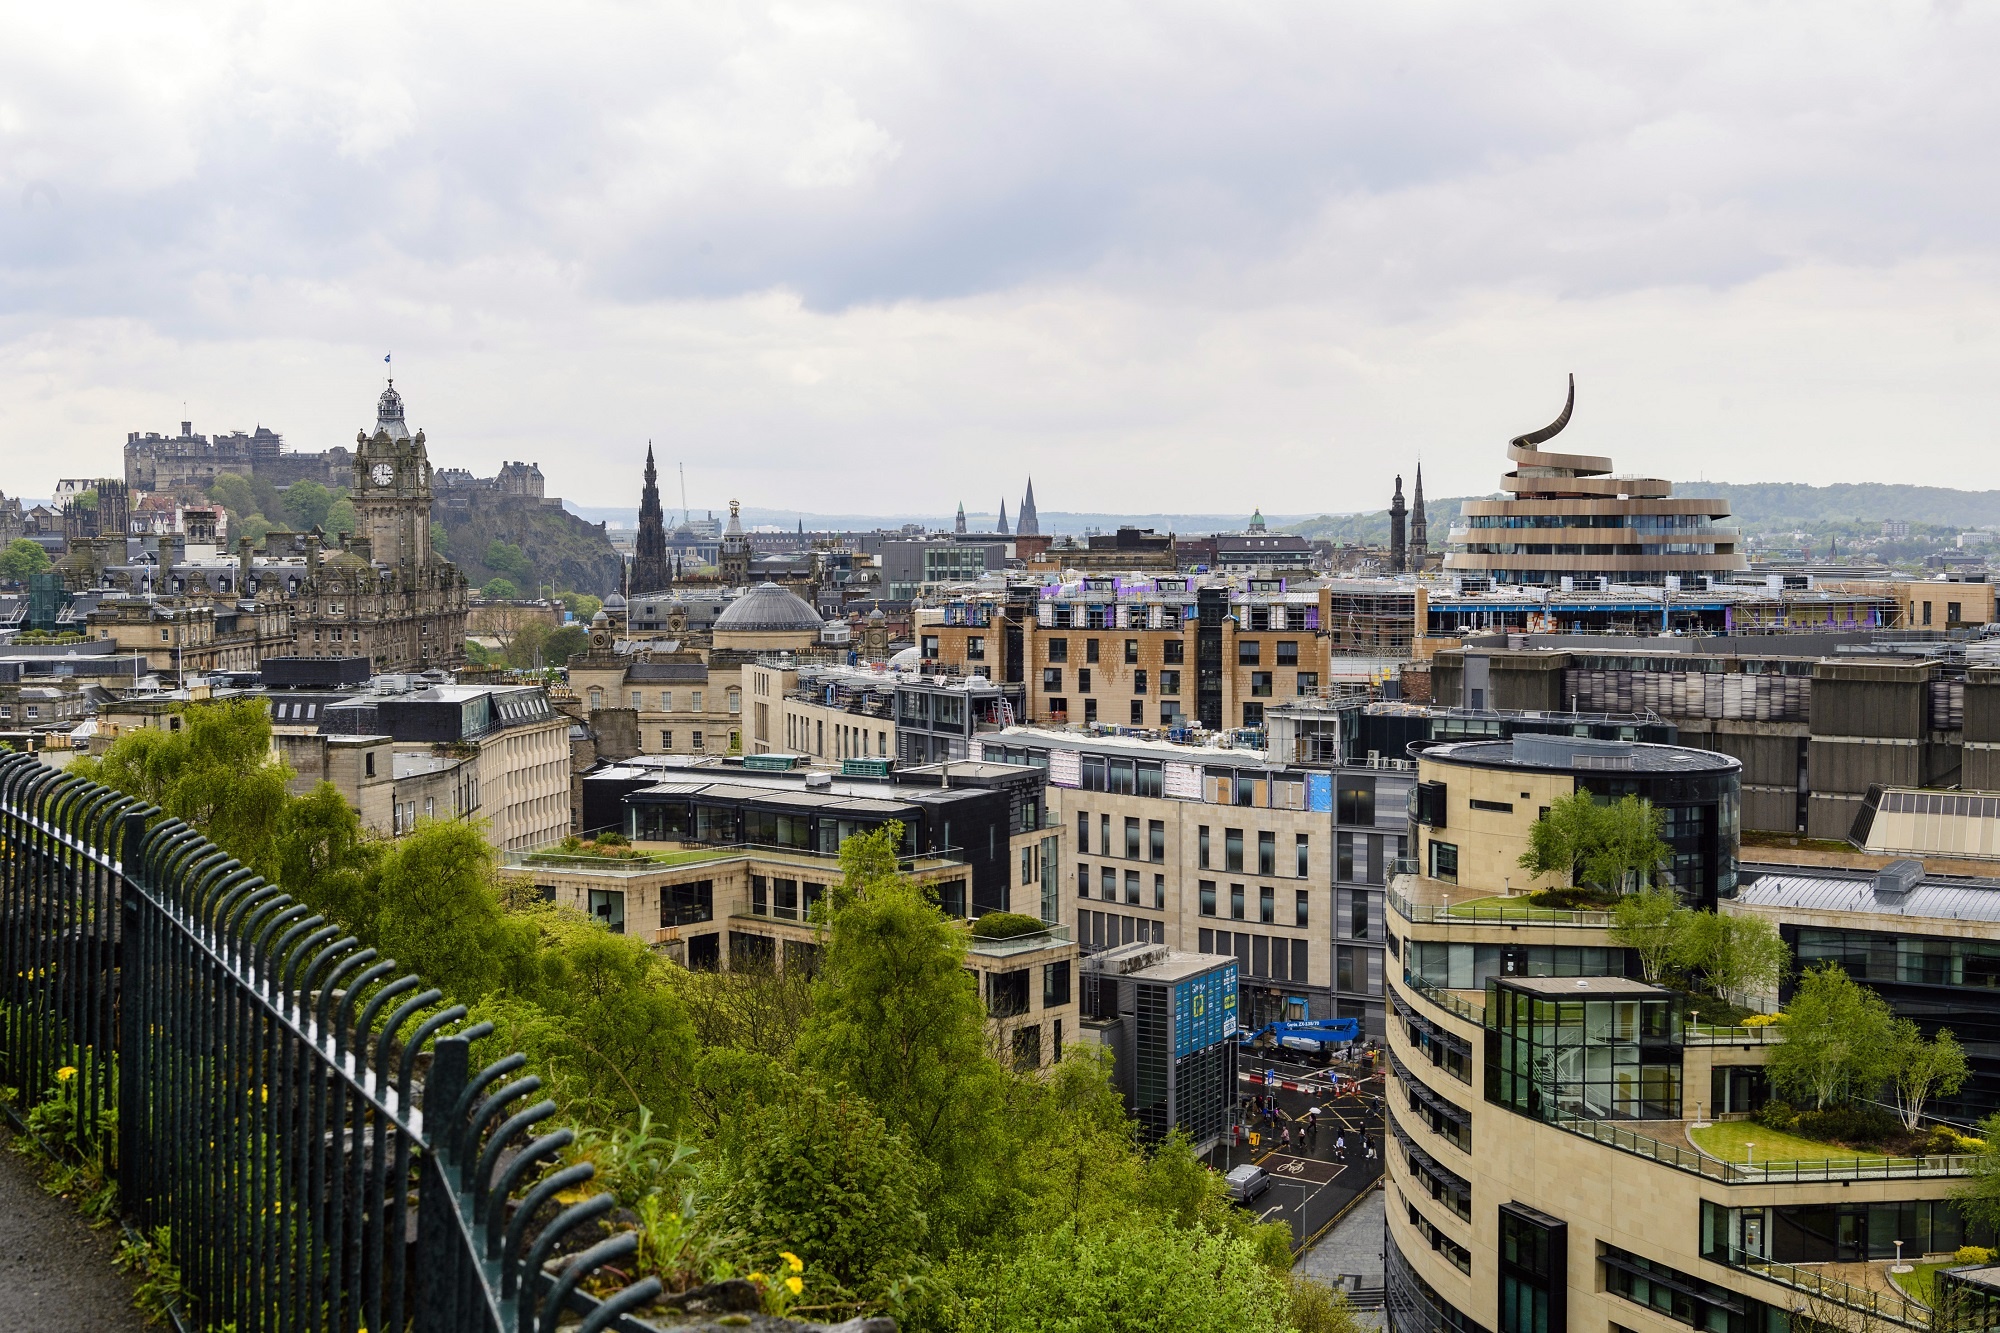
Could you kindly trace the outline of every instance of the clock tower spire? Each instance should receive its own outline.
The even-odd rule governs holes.
[[[431,562],[429,527],[431,500],[431,473],[422,430],[411,433],[405,422],[403,401],[391,379],[379,398],[375,432],[358,432],[354,461],[352,496],[360,532],[370,543],[370,558],[378,564],[422,568]]]

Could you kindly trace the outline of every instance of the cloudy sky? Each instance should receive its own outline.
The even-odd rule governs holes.
[[[564,3],[42,5],[0,0],[0,490],[45,496],[56,476],[115,472],[126,431],[274,426],[300,449],[346,442],[370,419],[386,352],[440,466],[538,459],[554,491],[586,504],[630,503],[646,439],[687,470],[691,501],[831,511],[988,509],[1032,472],[1050,510],[1373,509],[1421,453],[1432,495],[1492,490],[1508,436],[1548,421],[1578,374],[1573,446],[1666,477],[1993,485],[2000,403],[2000,198],[1995,179],[2000,9],[1953,4],[1136,3]]]

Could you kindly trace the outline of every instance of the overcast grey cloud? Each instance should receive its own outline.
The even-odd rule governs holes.
[[[1432,494],[1490,490],[1506,437],[1552,415],[1566,371],[1579,373],[1578,445],[1648,472],[1745,480],[1913,480],[1988,487],[1996,410],[1996,67],[2000,12],[1956,5],[1005,4],[0,6],[0,486],[36,495],[57,476],[114,470],[123,433],[192,417],[207,430],[270,423],[307,449],[339,442],[365,422],[386,351],[439,461],[489,471],[503,457],[539,459],[555,490],[589,504],[628,501],[646,438],[688,467],[692,499],[817,510],[986,509],[1032,471],[1048,508],[1339,510],[1372,507],[1421,453]]]

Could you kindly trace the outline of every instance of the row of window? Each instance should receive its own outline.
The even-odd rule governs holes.
[[[1442,1069],[1462,1083],[1470,1084],[1472,1076],[1472,1055],[1469,1043],[1423,1017],[1392,991],[1388,997],[1394,1014],[1406,1034],[1409,1045],[1420,1057],[1427,1056],[1433,1067]]]
[[[1264,924],[1278,924],[1277,890],[1272,886],[1258,886],[1258,913],[1255,919]],[[1210,917],[1219,916],[1219,892],[1217,881],[1199,880],[1198,885],[1200,915]],[[1233,920],[1247,920],[1247,887],[1240,883],[1228,884],[1229,918]],[[1293,919],[1286,924],[1299,928],[1306,928],[1310,925],[1309,914],[1310,890],[1293,890]]]
[[[1135,942],[1165,944],[1163,920],[1134,917],[1118,914],[1078,909],[1077,942],[1080,948],[1096,949],[1114,947]]]
[[[1390,1048],[1386,1053],[1393,1072],[1404,1090],[1408,1109],[1412,1115],[1459,1150],[1469,1154],[1472,1150],[1472,1119],[1468,1111],[1436,1093],[1415,1078]]]
[[[1271,937],[1243,932],[1202,929],[1198,935],[1199,948],[1202,953],[1233,954],[1238,960],[1240,975],[1253,978],[1266,978],[1301,985],[1311,985],[1309,966],[1309,944],[1308,940]]]
[[[1252,698],[1276,698],[1275,672],[1254,670],[1250,675],[1250,694]],[[1300,698],[1317,696],[1321,683],[1318,671],[1296,671],[1293,678],[1293,693]],[[1157,693],[1163,696],[1181,695],[1181,672],[1177,670],[1162,670],[1158,672]],[[1064,670],[1060,667],[1046,667],[1042,670],[1041,685],[1045,692],[1055,694],[1064,691]],[[1094,691],[1094,677],[1090,668],[1079,668],[1075,675],[1076,693],[1088,696]],[[1132,673],[1130,693],[1141,696],[1148,694],[1151,679],[1147,670],[1139,669]]]
[[[1222,870],[1241,873],[1244,869],[1245,840],[1243,829],[1225,828],[1222,832]],[[1261,876],[1277,876],[1278,834],[1270,831],[1258,831],[1257,836],[1257,874]],[[1300,878],[1309,878],[1309,834],[1294,834],[1294,874]],[[1201,869],[1214,869],[1210,826],[1200,825],[1198,829],[1198,863]]]
[[[1057,637],[1044,640],[1046,661],[1057,663],[1069,662],[1069,639]],[[1162,660],[1169,664],[1182,664],[1185,660],[1185,641],[1175,637],[1162,643]],[[1138,639],[1128,638],[1123,640],[1122,657],[1125,664],[1136,664],[1140,659]],[[1101,656],[1100,641],[1096,638],[1084,639],[1084,661],[1093,664],[1099,663]]]
[[[1470,1182],[1445,1167],[1415,1143],[1390,1112],[1386,1117],[1387,1128],[1403,1154],[1413,1181],[1417,1188],[1444,1205],[1456,1216],[1470,1222],[1472,1214],[1472,1195]]]
[[[1411,1227],[1430,1244],[1432,1249],[1461,1271],[1469,1275],[1471,1271],[1471,1254],[1468,1248],[1453,1239],[1433,1224],[1419,1212],[1415,1205],[1406,1198],[1404,1202],[1408,1221]]]
[[[1123,871],[1123,895],[1121,900],[1119,870],[1111,866],[1100,866],[1098,872],[1099,899],[1106,902],[1122,902],[1129,906],[1149,906],[1155,910],[1164,910],[1166,906],[1165,875],[1154,873],[1150,903],[1144,902],[1141,871],[1129,870]],[[1078,899],[1091,899],[1091,867],[1086,863],[1077,863]]]

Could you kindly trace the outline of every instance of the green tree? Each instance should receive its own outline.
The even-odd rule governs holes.
[[[1786,1013],[1785,1040],[1770,1047],[1766,1065],[1774,1089],[1796,1105],[1808,1102],[1817,1110],[1851,1096],[1871,1097],[1893,1073],[1894,1025],[1888,1006],[1876,992],[1853,981],[1837,964],[1828,964],[1806,969]]]
[[[290,799],[291,770],[270,757],[271,724],[262,699],[234,699],[188,706],[180,715],[184,724],[177,730],[145,728],[122,735],[99,760],[75,760],[70,771],[157,805],[169,816],[182,819],[253,870],[275,880],[279,867],[277,838],[280,816]]]
[[[524,586],[532,581],[532,567],[522,548],[515,544],[496,539],[488,544],[482,563],[497,574],[508,576]]]
[[[286,509],[283,496],[273,480],[268,477],[253,472],[247,479],[249,489],[255,503],[256,511],[272,522],[273,527],[286,518]]]
[[[1678,898],[1670,889],[1647,889],[1623,896],[1612,906],[1612,924],[1607,936],[1616,945],[1636,951],[1639,955],[1645,980],[1657,984],[1675,955],[1679,937],[1693,913],[1680,905]]]
[[[1962,1216],[1972,1231],[1989,1233],[2000,1228],[2000,1112],[1983,1118],[1978,1125],[1980,1145],[1971,1157],[1967,1179],[1954,1189]]]
[[[573,657],[588,651],[589,645],[588,633],[574,624],[562,626],[550,633],[541,647],[543,661],[550,666],[564,666]]]
[[[602,606],[602,600],[591,594],[567,591],[556,594],[558,598],[576,620],[588,623]]]
[[[373,919],[374,874],[381,845],[367,838],[358,815],[331,783],[321,782],[308,794],[285,803],[279,815],[275,835],[279,883],[295,897],[331,919],[347,923],[367,923]]]
[[[372,898],[373,920],[359,924],[374,945],[452,996],[469,999],[487,995],[511,977],[534,977],[533,964],[540,936],[533,920],[509,916],[500,905],[494,852],[479,828],[461,821],[425,821],[384,849]]]
[[[323,526],[335,499],[334,493],[322,484],[309,480],[302,480],[294,483],[283,492],[284,510],[293,530],[303,532]]]
[[[448,531],[442,522],[432,518],[430,525],[430,538],[432,550],[436,555],[443,557],[448,555],[449,543]]]
[[[1774,925],[1763,918],[1708,912],[1690,912],[1676,929],[1672,960],[1681,969],[1699,974],[1708,990],[1723,1001],[1739,995],[1775,991],[1789,963],[1789,954]]]
[[[232,531],[245,518],[259,514],[258,503],[246,478],[237,474],[225,473],[216,477],[207,490],[209,497],[224,507],[228,515]]]
[[[232,539],[248,538],[254,546],[261,546],[270,532],[275,530],[275,526],[260,514],[246,517],[239,523],[231,525],[230,535]]]
[[[1970,1074],[1966,1052],[1949,1028],[1941,1028],[1933,1039],[1925,1041],[1913,1020],[1897,1019],[1893,1025],[1892,1074],[1900,1114],[1908,1131],[1917,1132],[1926,1103],[1932,1095],[1950,1096],[1961,1088]]]
[[[729,1155],[726,1174],[712,1207],[744,1233],[753,1261],[770,1272],[782,1251],[792,1250],[804,1261],[807,1287],[818,1292],[824,1280],[863,1299],[880,1299],[893,1281],[909,1275],[923,1246],[928,1224],[921,1167],[866,1101],[845,1088],[827,1092],[810,1079],[794,1079],[787,1096],[746,1111],[741,1150]]]
[[[504,654],[507,664],[518,669],[528,669],[546,665],[555,665],[544,654],[544,648],[554,632],[544,621],[528,620],[517,628],[508,638]]]
[[[81,512],[93,512],[97,509],[99,502],[99,493],[93,486],[77,494],[74,501],[75,507]]]
[[[1671,850],[1661,837],[1666,813],[1642,798],[1629,794],[1614,802],[1598,808],[1592,845],[1586,856],[1586,876],[1593,882],[1612,890],[1623,891],[1629,883],[1640,888],[1646,887],[1654,870],[1671,858]]]
[[[504,577],[497,577],[488,581],[481,589],[482,593],[488,600],[501,601],[517,600],[520,594],[518,587],[510,580]]]
[[[1118,1225],[1076,1236],[1061,1231],[1033,1236],[1017,1250],[980,1256],[975,1269],[953,1282],[962,1294],[943,1323],[951,1329],[1090,1330],[1094,1333],[1155,1333],[1164,1329],[1227,1329],[1235,1333],[1289,1333],[1290,1293],[1286,1281],[1263,1264],[1253,1241],[1194,1228],[1163,1227],[1132,1216]]]
[[[16,538],[0,554],[0,579],[23,584],[31,575],[47,572],[52,565],[46,551],[39,543],[27,538]]]
[[[355,509],[351,499],[343,497],[334,502],[329,511],[324,522],[324,531],[331,535],[356,532],[358,528],[358,521]]]
[[[876,877],[832,914],[811,1016],[802,1029],[797,1057],[803,1066],[864,1095],[894,1132],[935,1169],[933,1186],[943,1225],[963,1236],[992,1226],[1008,1164],[998,1119],[1008,1080],[988,1049],[985,1009],[964,966],[968,935],[901,876]],[[900,828],[850,838],[849,843],[867,839],[891,858]]]
[[[1537,878],[1553,876],[1564,886],[1576,884],[1597,844],[1601,822],[1599,808],[1590,793],[1579,790],[1554,802],[1529,830],[1530,847],[1518,859],[1518,864]]]

